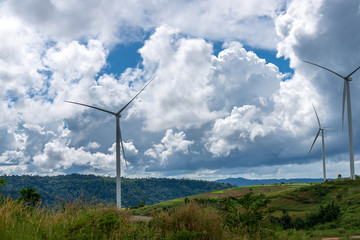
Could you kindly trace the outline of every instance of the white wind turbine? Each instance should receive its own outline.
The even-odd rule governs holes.
[[[344,79],[343,99],[342,108],[342,128],[343,130],[344,122],[344,118],[345,98],[347,103],[348,125],[349,148],[350,162],[350,175],[351,179],[355,179],[354,158],[353,136],[352,125],[351,101],[350,94],[350,87],[349,83],[352,79],[351,77],[354,73],[360,69],[360,66],[353,71],[348,75],[344,76],[320,65],[308,61],[302,60],[305,62],[316,66],[324,69]]]
[[[308,153],[309,155],[321,131],[322,137],[322,149],[323,167],[323,177],[324,183],[326,180],[326,174],[325,157],[325,152],[324,135],[324,131],[326,128],[321,126],[321,124],[316,110],[314,106],[313,104],[313,107],[316,115],[319,127],[319,129],[317,133],[310,149]]]
[[[113,112],[108,110],[85,104],[71,101],[64,101],[69,103],[76,104],[91,108],[108,113],[115,116],[116,118],[116,201],[118,209],[121,209],[121,173],[120,154],[120,145],[121,145],[123,157],[126,164],[125,154],[122,137],[121,134],[120,124],[121,112],[126,109],[127,106],[145,89],[156,76],[156,74],[130,101],[117,112]]]

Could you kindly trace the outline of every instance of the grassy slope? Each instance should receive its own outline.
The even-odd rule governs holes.
[[[263,193],[269,196],[280,196],[277,194],[284,192],[290,191],[301,187],[308,186],[312,185],[309,183],[290,183],[288,184],[280,184],[262,185],[258,185],[243,187],[237,187],[223,190],[204,193],[186,197],[189,199],[189,200],[196,199],[214,199],[220,200],[225,197],[240,197],[250,192],[251,191],[257,194]],[[182,205],[184,203],[185,197],[182,198],[166,201],[153,205],[149,205],[142,208],[133,210],[133,214],[144,215],[148,215],[154,211],[158,211]]]
[[[221,200],[222,198],[231,196],[236,197],[241,197],[251,191],[256,194],[264,193],[270,200],[269,209],[272,216],[280,217],[286,210],[293,220],[299,217],[303,218],[310,213],[317,212],[321,205],[325,205],[334,201],[340,206],[341,212],[341,216],[338,224],[334,227],[331,226],[332,223],[319,225],[314,229],[306,232],[307,239],[320,239],[323,237],[347,237],[355,235],[360,236],[360,180],[341,179],[337,179],[323,183],[300,183],[282,184],[260,185],[245,187],[239,187],[218,191],[209,192],[187,197],[189,199],[208,199]],[[180,198],[141,208],[131,211],[135,215],[150,215],[157,212],[174,207],[183,205],[185,198]]]
[[[137,215],[149,214],[155,210],[159,210],[152,222],[133,222],[129,221],[131,213],[127,210],[118,211],[115,206],[108,206],[98,205],[94,207],[79,202],[75,202],[59,211],[53,210],[24,208],[22,203],[10,200],[6,200],[0,208],[0,239],[146,239],[178,239],[181,233],[188,237],[192,234],[200,233],[203,239],[209,239],[217,232],[222,236],[213,239],[307,239],[319,239],[326,237],[360,235],[360,180],[355,181],[342,179],[319,184],[283,184],[263,185],[220,190],[191,196],[187,199],[213,199],[214,207],[219,205],[215,202],[225,197],[240,197],[251,191],[256,194],[265,193],[271,200],[269,208],[273,215],[281,215],[283,210],[288,211],[291,216],[295,218],[317,210],[321,204],[326,204],[335,201],[340,205],[342,214],[340,223],[336,224],[336,228],[331,227],[332,222],[317,226],[313,229],[296,231],[292,229],[287,230],[277,229],[266,229],[254,231],[254,235],[249,235],[242,227],[236,228],[232,232],[225,228],[225,218],[215,208],[200,204],[184,204],[184,198],[168,201],[134,210],[132,214]],[[178,205],[184,205],[172,211],[161,211]],[[186,227],[188,232],[178,232]],[[196,239],[194,238],[179,238],[183,239]]]
[[[347,221],[356,218],[360,225],[360,180],[354,181],[346,179],[338,179],[322,183],[300,183],[282,184],[260,185],[245,187],[239,187],[189,196],[188,199],[215,199],[220,200],[224,197],[240,197],[252,191],[256,194],[264,193],[269,197],[271,201],[269,205],[270,210],[274,216],[280,216],[284,210],[288,212],[291,217],[302,217],[309,213],[317,210],[320,205],[328,204],[334,201],[340,205],[343,215],[343,220]],[[177,206],[182,205],[185,198],[180,198],[153,205],[146,206],[140,209],[133,210],[133,214],[148,215],[153,211],[157,211]]]

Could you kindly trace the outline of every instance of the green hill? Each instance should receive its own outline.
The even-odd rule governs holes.
[[[242,207],[238,203],[240,199],[251,192],[255,196],[263,195],[269,202],[267,206],[266,213],[269,219],[283,220],[287,217],[291,227],[295,227],[297,223],[306,224],[306,221],[314,221],[309,234],[312,235],[314,230],[319,236],[336,236],[350,234],[360,234],[360,180],[339,179],[320,183],[293,183],[262,185],[258,185],[246,187],[239,187],[209,192],[172,200],[134,210],[132,214],[141,215],[153,215],[166,210],[170,210],[183,205],[185,201],[194,201],[203,206],[212,206],[213,208],[220,209],[224,206],[225,199],[234,199],[235,206],[241,212]],[[338,219],[327,222],[322,219],[318,219],[315,217],[322,218],[315,214],[326,215],[332,205],[335,208],[339,208],[340,213]]]
[[[336,239],[352,239],[360,234],[360,180],[338,179],[322,183],[302,183],[261,185],[215,190],[159,203],[135,209],[123,209],[119,211],[114,204],[109,205],[99,204],[89,204],[85,201],[76,201],[65,204],[60,208],[31,207],[23,202],[0,197],[0,239],[160,239],[187,239],[191,240],[204,239],[216,239],[233,240],[252,239],[281,240],[320,239],[332,237]],[[145,221],[140,217],[133,217],[133,215],[145,215],[152,216]]]
[[[286,195],[289,191],[307,186],[312,186],[312,183],[287,183],[285,184],[256,185],[252,186],[238,187],[219,190],[202,193],[185,197],[170,200],[162,202],[157,204],[151,205],[146,206],[140,209],[134,210],[134,213],[138,215],[148,215],[152,212],[160,211],[182,205],[184,204],[185,198],[189,200],[196,200],[196,201],[209,203],[210,202],[214,203],[215,205],[220,202],[224,198],[229,197],[233,197],[237,198],[241,197],[250,192],[252,192],[255,194],[265,194],[269,197],[276,196],[280,196],[277,194],[285,193]]]
[[[0,176],[2,178],[7,180],[6,184],[0,191],[5,196],[10,196],[16,200],[19,196],[20,188],[35,187],[36,191],[40,193],[43,205],[48,206],[53,206],[59,204],[60,200],[71,201],[75,199],[82,199],[88,201],[111,203],[115,203],[116,189],[116,182],[115,178],[90,175],[70,174],[72,175],[48,176],[41,177],[39,176]],[[134,179],[122,178],[122,205],[126,207],[138,205],[141,200],[148,204],[153,204],[168,200],[209,191],[232,187],[230,184],[219,183],[208,181],[181,179],[153,178],[140,178]]]

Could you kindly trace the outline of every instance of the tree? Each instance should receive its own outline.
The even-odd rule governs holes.
[[[22,188],[20,191],[20,200],[23,200],[27,206],[35,206],[39,204],[40,203],[41,195],[40,196],[39,192],[35,192],[35,188]]]
[[[6,179],[4,179],[0,178],[0,189],[2,189],[2,185],[3,187],[6,183]],[[0,199],[3,199],[3,197],[1,193],[0,194]]]
[[[244,211],[240,215],[240,220],[244,225],[249,226],[254,226],[256,225],[262,220],[267,209],[267,206],[270,201],[264,194],[256,195],[254,195],[252,191],[237,200],[238,203],[243,207]]]
[[[6,184],[6,179],[4,179],[0,178],[0,190],[2,187],[3,186]]]
[[[340,174],[338,174],[338,178],[341,179],[342,175]]]

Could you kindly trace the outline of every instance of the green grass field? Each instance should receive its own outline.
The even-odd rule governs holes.
[[[360,180],[355,181],[347,179],[337,179],[323,183],[298,183],[282,184],[260,185],[232,188],[220,191],[215,191],[187,197],[188,200],[201,199],[209,199],[208,205],[212,206],[216,208],[222,200],[227,197],[231,197],[240,198],[251,191],[255,194],[265,194],[270,201],[268,205],[268,210],[271,215],[280,218],[285,211],[294,221],[298,218],[303,218],[317,211],[322,206],[335,202],[341,209],[341,218],[335,223],[320,224],[311,230],[302,231],[310,239],[318,239],[322,237],[330,237],[339,236],[346,237],[354,235],[360,235]],[[134,210],[132,214],[143,215],[151,215],[163,211],[178,207],[184,204],[185,198],[180,198]]]
[[[2,199],[0,205],[0,239],[157,239],[162,240],[171,239],[318,239],[329,237],[340,237],[344,239],[354,236],[360,235],[360,180],[338,179],[324,183],[304,184],[299,183],[262,185],[234,188],[210,192],[164,202],[132,210],[124,209],[120,211],[113,205],[92,204],[79,201],[59,205],[57,208],[49,209],[38,207],[27,207],[21,202],[10,199]],[[152,216],[152,221],[133,221],[131,215]]]

